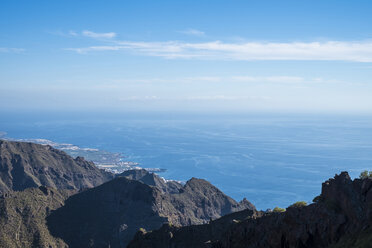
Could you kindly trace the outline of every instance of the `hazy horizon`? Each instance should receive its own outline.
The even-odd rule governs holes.
[[[237,1],[231,2],[183,1],[109,1],[78,1],[1,1],[0,6],[0,111],[98,111],[183,112],[296,113],[372,114],[372,35],[370,27],[372,3],[367,1],[313,1],[309,2],[289,1]]]

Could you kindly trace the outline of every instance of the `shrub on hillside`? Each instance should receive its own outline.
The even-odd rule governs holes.
[[[359,178],[361,179],[372,178],[372,171],[369,171],[369,173],[366,169],[365,171],[361,172]]]
[[[273,212],[277,213],[281,213],[287,211],[283,208],[275,207],[273,210]]]
[[[307,206],[307,203],[304,201],[299,201],[289,206],[290,207],[300,208],[303,207]]]

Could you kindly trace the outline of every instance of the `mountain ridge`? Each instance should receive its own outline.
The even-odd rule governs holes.
[[[81,157],[73,158],[62,151],[56,149],[48,145],[42,145],[26,142],[20,142],[0,140],[0,194],[14,190],[19,191],[31,187],[45,186],[58,189],[70,189],[79,190],[92,187],[97,186],[113,178],[113,174],[98,168],[91,162],[87,161]]]
[[[27,246],[42,247],[125,247],[140,227],[149,230],[158,228],[166,222],[176,226],[207,223],[211,219],[216,219],[227,213],[255,207],[248,201],[237,202],[203,179],[192,178],[183,185],[175,181],[167,181],[155,174],[144,170],[137,170],[127,171],[119,175],[114,175],[99,169],[92,163],[80,157],[74,159],[63,152],[48,146],[22,142],[0,141],[0,177],[3,184],[0,206],[3,206],[4,214],[0,216],[0,229],[5,229],[1,242],[7,245],[13,240],[14,244],[8,247],[23,247]],[[24,228],[20,239],[18,225]]]
[[[279,248],[308,248],[343,247],[357,247],[366,248],[371,247],[372,235],[372,178],[358,179],[351,180],[347,172],[343,172],[322,184],[322,191],[319,197],[314,198],[315,202],[311,205],[302,207],[298,205],[289,206],[285,212],[262,212],[254,210],[250,212],[244,211],[234,213],[204,225],[184,227],[170,227],[165,225],[160,229],[149,232],[138,232],[127,248],[141,248],[150,247],[154,248],[167,247],[176,247],[181,248],[185,247],[244,248],[262,248],[266,247]],[[217,225],[222,219],[231,219],[223,229]]]

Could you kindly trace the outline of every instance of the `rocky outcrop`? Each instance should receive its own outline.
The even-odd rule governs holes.
[[[137,180],[133,180],[123,176],[119,176],[113,180],[95,188],[79,193],[69,198],[63,207],[53,212],[48,218],[48,225],[53,235],[62,239],[71,247],[125,247],[139,229],[151,230],[159,228],[165,223],[177,226],[205,223],[212,218],[218,218],[227,213],[245,208],[255,208],[248,201],[240,204],[225,195],[211,184],[204,180],[194,178],[187,182],[178,192],[168,193],[157,187],[149,185]],[[127,172],[134,174],[138,172]]]
[[[81,189],[95,187],[113,178],[113,174],[102,170],[98,168],[91,162],[89,162],[80,157],[74,159],[62,151],[55,149],[50,146],[41,145],[32,143],[8,141],[0,140],[0,195],[13,190],[20,191],[30,187],[38,187],[42,185],[48,187],[59,189]]]
[[[215,220],[211,220],[208,224],[200,225],[192,225],[183,227],[179,227],[165,223],[160,229],[148,232],[144,230],[139,231],[129,245],[128,248],[136,247],[157,248],[178,247],[176,248],[200,248],[211,247],[215,241],[220,239],[224,233],[226,233],[232,226],[240,221],[252,218],[257,218],[262,216],[265,212],[248,209],[227,215]]]
[[[68,199],[63,207],[55,211],[47,218],[49,228],[54,236],[61,238],[71,247],[125,247],[127,242],[131,239],[134,233],[140,228],[156,229],[163,223],[167,221],[166,215],[175,211],[159,190],[135,180],[131,180],[124,177],[119,177],[109,182],[95,188],[80,193],[73,196]]]
[[[179,220],[174,222],[177,224],[184,225],[202,224],[206,223],[212,219],[216,219],[227,214],[245,209],[255,209],[254,205],[245,199],[238,203],[234,200],[226,195],[207,181],[202,179],[192,178],[181,188],[179,194],[172,194],[171,199],[174,206],[182,213]]]
[[[175,181],[167,181],[155,174],[142,169],[143,170],[131,170],[124,172],[117,176],[122,176],[131,179],[140,181],[148,185],[157,187],[159,189],[163,192],[169,194],[169,198],[174,206],[183,213],[177,220],[173,219],[173,224],[178,225],[202,224],[207,222],[211,219],[215,219],[230,213],[246,209],[255,209],[254,205],[246,199],[244,199],[239,203],[226,195],[217,188],[207,181],[202,179],[192,178],[183,185]]]
[[[166,179],[160,177],[156,174],[148,171],[144,169],[139,169],[137,170],[128,170],[118,175],[119,176],[126,177],[133,180],[137,180],[151,186],[156,186],[156,187],[164,192],[169,193],[179,193],[179,190],[184,186],[180,183],[176,181],[172,180],[164,180]]]
[[[315,203],[305,207],[290,207],[283,213],[262,213],[254,211],[245,218],[234,221],[224,230],[217,234],[207,230],[215,228],[214,221],[206,225],[168,229],[164,227],[160,230],[148,233],[144,232],[137,233],[135,238],[128,247],[132,248],[139,247],[188,247],[191,238],[193,239],[192,247],[213,247],[220,248],[227,247],[232,248],[236,247],[259,248],[263,247],[282,248],[300,248],[343,247],[372,247],[370,246],[360,246],[356,244],[371,244],[366,241],[372,236],[371,230],[372,222],[372,178],[351,180],[345,171],[333,178],[323,183],[321,195],[315,199]]]

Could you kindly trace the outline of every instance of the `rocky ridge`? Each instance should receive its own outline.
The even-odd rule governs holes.
[[[372,238],[372,178],[351,180],[347,172],[343,172],[322,184],[322,191],[319,197],[315,197],[315,203],[305,207],[290,207],[283,213],[266,213],[255,211],[243,211],[221,218],[229,221],[221,226],[217,220],[205,225],[182,227],[171,227],[164,225],[161,229],[151,232],[141,232],[137,233],[134,240],[129,244],[128,248],[163,247],[190,247],[241,248],[245,247],[250,248],[270,247],[275,248],[311,248],[334,247],[372,247],[370,242]]]
[[[0,140],[0,195],[12,191],[20,191],[32,187],[44,186],[59,189],[80,190],[97,186],[113,178],[113,174],[97,168],[92,162],[86,161],[83,157],[72,158],[64,152],[56,149],[48,145],[41,145],[32,143],[8,141]]]
[[[179,190],[184,186],[180,183],[176,181],[170,180],[166,180],[160,177],[156,174],[148,171],[144,169],[138,169],[136,170],[128,170],[118,175],[118,176],[125,177],[129,179],[140,181],[146,184],[151,186],[155,186],[161,190],[166,193],[179,193]]]
[[[205,180],[193,178],[184,184],[173,181],[166,181],[155,174],[142,170],[128,171],[116,176],[96,168],[94,164],[79,157],[74,159],[63,152],[48,146],[22,142],[0,141],[0,188],[2,193],[0,197],[0,230],[6,230],[0,234],[0,246],[9,247],[46,247],[50,248],[59,247],[125,247],[139,228],[150,230],[156,229],[167,223],[177,226],[206,223],[211,219],[216,219],[228,213],[254,207],[249,201],[245,200],[238,203]]]
[[[176,226],[207,223],[211,218],[216,219],[227,213],[249,208],[254,209],[253,205],[246,201],[238,203],[204,180],[192,178],[178,192],[168,193],[161,188],[146,184],[140,181],[131,179],[127,177],[119,176],[114,179],[97,187],[84,191],[69,198],[62,207],[53,212],[47,219],[49,228],[54,236],[60,238],[72,247],[125,247],[137,231],[141,228],[148,230],[156,229],[167,223]],[[142,172],[132,171],[127,173],[136,174]]]

